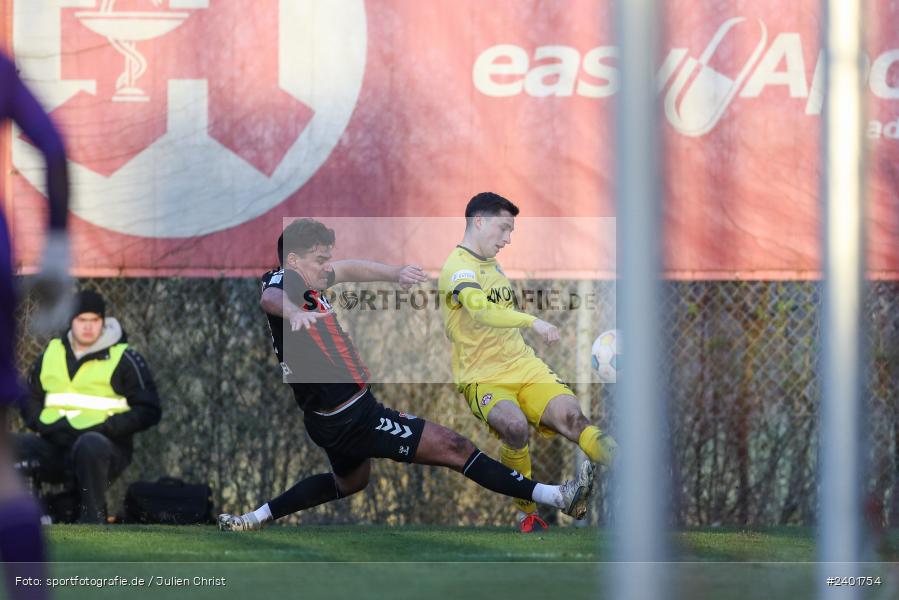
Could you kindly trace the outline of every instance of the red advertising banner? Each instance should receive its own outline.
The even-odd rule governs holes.
[[[19,68],[66,135],[73,177],[73,226],[77,273],[84,275],[255,275],[275,262],[274,245],[284,217],[458,217],[472,194],[489,189],[512,199],[527,217],[614,217],[614,105],[619,69],[609,0],[493,0],[377,0],[55,0],[2,0],[11,12],[11,45]],[[668,30],[658,65],[658,101],[667,147],[666,270],[674,278],[815,278],[820,272],[819,130],[824,99],[818,0],[672,0],[666,3]],[[869,100],[869,267],[874,277],[895,278],[899,272],[899,202],[895,186],[899,139],[899,34],[889,27],[899,11],[890,1],[871,2],[866,89]],[[21,271],[34,268],[42,236],[41,161],[27,141],[14,133],[6,138],[14,171],[7,189]],[[585,256],[559,232],[557,239],[516,239],[517,244],[560,246],[579,265],[610,258]],[[438,270],[449,249],[437,247],[411,259]],[[615,264],[594,264],[596,270],[609,271]]]

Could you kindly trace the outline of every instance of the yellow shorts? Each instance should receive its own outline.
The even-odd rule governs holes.
[[[491,433],[499,437],[496,431],[489,425],[488,415],[497,402],[507,400],[514,402],[522,411],[530,425],[543,436],[548,438],[554,436],[557,432],[540,425],[541,418],[550,400],[559,395],[574,395],[571,389],[561,381],[555,373],[540,359],[534,358],[523,364],[521,381],[512,383],[504,382],[499,383],[483,382],[473,383],[465,385],[462,390],[472,413],[487,425]]]

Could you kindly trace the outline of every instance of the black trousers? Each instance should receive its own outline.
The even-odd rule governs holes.
[[[30,462],[30,469],[42,482],[55,483],[75,482],[80,498],[80,515],[77,522],[88,523],[106,523],[106,505],[105,494],[110,485],[124,470],[130,462],[130,453],[114,443],[108,437],[96,432],[88,432],[79,436],[72,445],[65,447],[54,445],[37,435],[29,433],[14,434],[13,443],[16,460]]]

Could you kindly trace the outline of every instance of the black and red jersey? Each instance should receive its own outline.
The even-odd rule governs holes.
[[[304,410],[327,411],[343,403],[367,385],[369,373],[349,335],[342,329],[331,306],[322,291],[311,289],[300,275],[292,270],[279,269],[270,271],[263,275],[261,281],[263,293],[269,287],[281,288],[293,304],[304,310],[327,313],[326,317],[318,319],[310,330],[304,329],[292,332],[288,321],[278,316],[267,314],[274,349],[284,373],[284,380],[291,385],[300,408]],[[333,271],[329,277],[328,285],[333,284]]]

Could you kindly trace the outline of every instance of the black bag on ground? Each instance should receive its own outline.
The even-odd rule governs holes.
[[[44,506],[46,515],[50,517],[53,523],[74,523],[78,516],[80,509],[80,498],[76,488],[70,488],[62,491],[43,495],[41,499]]]
[[[208,523],[212,523],[212,489],[206,484],[189,484],[179,479],[168,477],[163,477],[154,482],[139,481],[128,485],[124,502],[124,522],[132,523],[174,524],[178,525]]]

